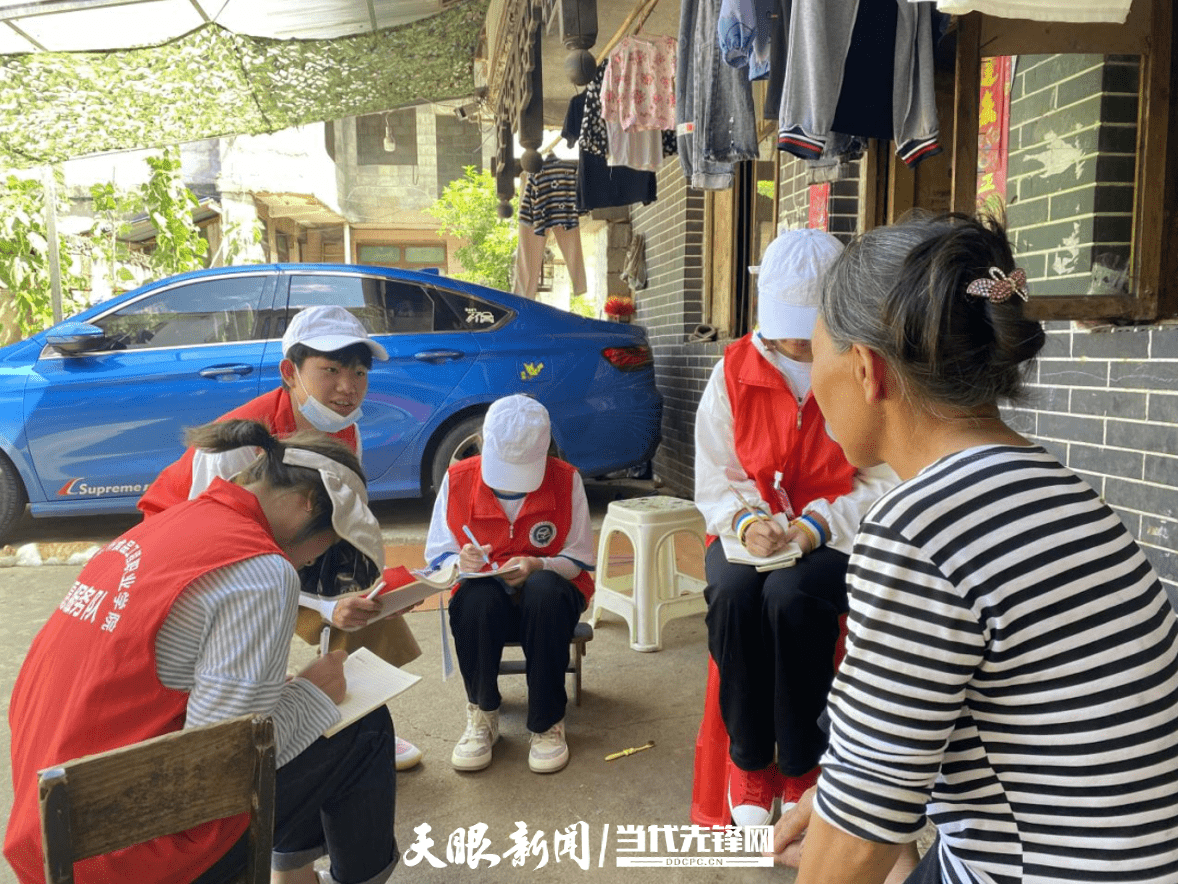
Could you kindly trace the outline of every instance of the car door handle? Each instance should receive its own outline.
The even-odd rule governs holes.
[[[246,376],[252,373],[253,366],[246,364],[228,364],[208,367],[200,370],[199,375],[206,378],[224,379],[229,375]]]
[[[415,353],[413,358],[417,360],[436,364],[448,361],[454,361],[463,358],[466,354],[462,351],[445,349],[437,349],[433,350],[428,350]]]

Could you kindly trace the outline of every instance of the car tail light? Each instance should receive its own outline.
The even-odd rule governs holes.
[[[619,370],[625,372],[637,371],[646,368],[651,365],[653,361],[650,348],[646,345],[636,345],[623,347],[611,347],[603,349],[602,354],[609,363]]]

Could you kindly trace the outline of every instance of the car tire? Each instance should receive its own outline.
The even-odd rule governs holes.
[[[10,531],[23,514],[27,499],[24,487],[14,466],[4,455],[0,454],[0,544],[2,544]]]
[[[479,454],[481,450],[481,435],[483,416],[480,414],[464,419],[449,430],[442,438],[434,454],[431,476],[433,493],[437,493],[450,466],[465,458]]]

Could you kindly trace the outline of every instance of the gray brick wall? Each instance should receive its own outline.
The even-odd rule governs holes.
[[[1024,406],[1005,410],[1010,422],[1082,476],[1122,518],[1160,574],[1172,598],[1178,605],[1178,325],[1086,331],[1073,328],[1071,323],[1048,323],[1048,343],[1030,375],[1031,400]]]
[[[1035,293],[1046,295],[1083,294],[1089,290],[1093,264],[1123,268],[1130,249],[1136,133],[1138,61],[1135,57],[1088,55],[1019,56],[1011,91],[1010,130],[1007,183],[1007,214],[1012,240]]]

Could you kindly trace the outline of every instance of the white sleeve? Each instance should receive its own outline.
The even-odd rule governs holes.
[[[297,608],[299,581],[291,564],[279,555],[263,555],[217,569],[195,581],[179,595],[156,638],[157,670],[163,685],[188,692],[185,728],[189,728],[246,714],[269,714],[273,717],[278,767],[292,760],[340,718],[333,701],[311,682],[298,678],[285,680]]]
[[[729,485],[736,487],[750,504],[762,506],[767,513],[772,509],[762,500],[756,484],[745,472],[736,454],[733,417],[724,376],[724,361],[722,357],[714,368],[701,397],[695,424],[695,504],[704,517],[708,533],[716,534],[731,530],[733,518],[743,507],[729,489]]]
[[[428,567],[432,569],[440,566],[451,556],[457,556],[461,548],[449,527],[447,520],[447,512],[449,487],[447,474],[444,478],[437,492],[424,551],[424,556]]]
[[[823,517],[831,529],[831,538],[827,545],[850,556],[855,537],[864,516],[881,496],[899,484],[899,478],[889,466],[882,464],[871,468],[856,470],[851,491],[831,502],[820,497],[806,505],[804,512],[812,512]]]
[[[230,479],[247,467],[256,459],[258,450],[250,445],[218,453],[197,448],[194,454],[189,499],[193,499],[209,487],[214,478]]]
[[[572,507],[570,527],[564,546],[556,557],[542,557],[543,569],[553,571],[569,580],[574,579],[582,570],[593,571],[595,564],[595,549],[588,504],[582,478],[579,473],[574,473],[573,486],[571,490],[571,501]]]

